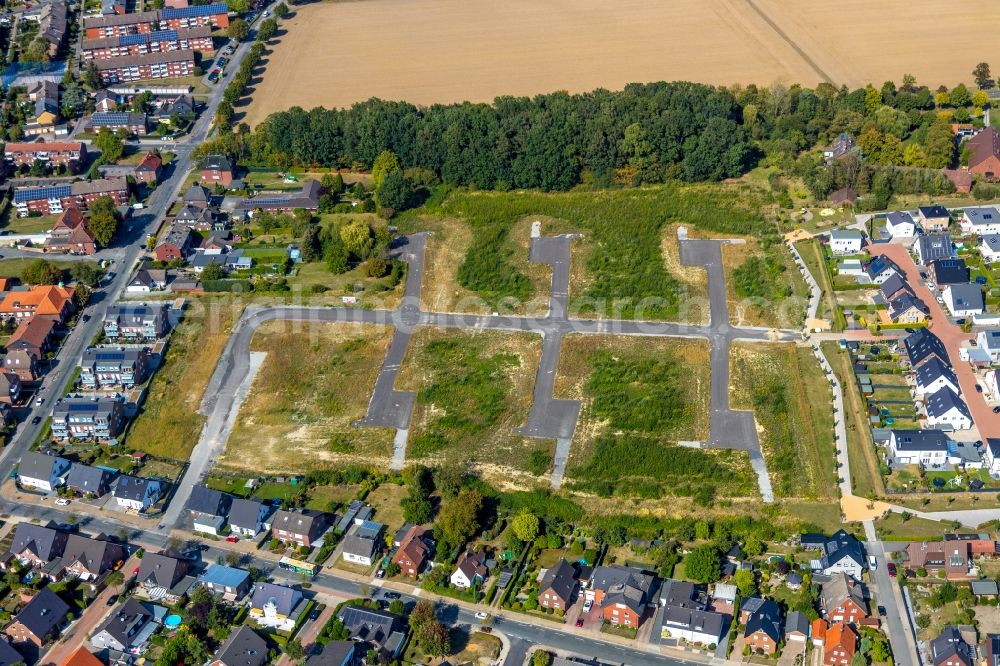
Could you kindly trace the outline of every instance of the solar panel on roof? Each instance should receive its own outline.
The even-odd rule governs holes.
[[[61,185],[59,186],[34,188],[26,190],[15,190],[15,203],[17,203],[70,196],[72,188],[68,185]]]
[[[149,39],[151,42],[170,41],[178,41],[178,35],[176,30],[162,30],[160,31],[156,31],[149,34]]]
[[[263,198],[249,200],[252,205],[279,205],[287,203],[290,199],[283,197],[276,198]]]
[[[228,13],[228,6],[224,3],[214,3],[206,5],[192,6],[180,8],[166,8],[161,11],[161,18],[166,19],[175,19],[197,17]]]
[[[101,361],[112,361],[119,360],[124,358],[125,354],[121,352],[108,352],[104,353],[100,353],[96,354],[95,359]]]
[[[145,44],[150,40],[150,35],[146,34],[127,34],[119,36],[119,46],[127,46]]]
[[[67,405],[68,411],[75,412],[93,411],[97,407],[96,403],[89,403],[75,403]]]
[[[94,113],[92,116],[92,124],[97,125],[123,125],[128,124],[129,114],[123,113],[108,112],[106,113]]]

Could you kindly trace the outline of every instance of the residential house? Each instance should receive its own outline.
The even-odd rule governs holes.
[[[30,351],[20,350],[13,350],[7,352],[3,357],[3,369],[17,375],[22,382],[34,381],[41,376],[41,369],[39,363],[39,356]]]
[[[305,605],[301,592],[289,587],[264,582],[254,583],[250,603],[250,616],[258,626],[267,627],[282,631],[292,631]]]
[[[952,242],[949,234],[928,234],[919,236],[914,246],[920,264],[927,265],[934,261],[951,258],[952,254]]]
[[[192,487],[186,508],[194,518],[204,515],[219,516],[223,517],[228,516],[233,500],[233,496],[208,487],[202,484],[198,484]]]
[[[825,617],[830,623],[845,622],[853,624],[857,624],[870,615],[861,585],[846,574],[841,572],[833,574],[830,581],[823,584],[820,599],[820,605]]]
[[[88,347],[84,352],[80,362],[80,382],[83,387],[90,390],[102,389],[112,387],[132,387],[146,380],[149,354],[147,349],[142,349],[106,346]]]
[[[403,539],[391,561],[398,566],[404,575],[415,577],[421,573],[429,560],[431,556],[433,542],[429,539],[429,529],[419,526],[413,526]]]
[[[950,427],[955,430],[965,430],[974,426],[971,414],[965,402],[950,388],[944,387],[926,397],[925,408],[927,419],[927,425],[931,427]]]
[[[167,609],[138,601],[134,598],[129,598],[126,602],[114,609],[94,632],[91,642],[94,647],[127,654],[138,654],[144,650],[154,632],[158,630]]]
[[[216,30],[223,30],[229,26],[228,7],[223,1],[209,4],[183,7],[166,7],[159,12],[159,25],[161,29],[168,29],[177,30],[199,26],[208,26]]]
[[[784,635],[786,642],[800,643],[804,643],[809,639],[810,631],[810,623],[807,617],[800,611],[791,611],[786,618]]]
[[[162,290],[166,287],[167,281],[167,273],[165,269],[139,268],[126,287],[126,293],[147,293]]]
[[[61,213],[66,209],[74,206],[83,210],[87,209],[94,200],[101,197],[110,197],[116,206],[124,205],[129,199],[128,184],[126,178],[110,178],[68,183],[56,180],[56,184],[35,186],[15,187],[14,204],[19,217],[27,217],[31,212],[43,215],[53,215]]]
[[[854,205],[858,197],[857,192],[852,188],[848,187],[837,190],[830,194],[829,198],[832,204],[837,207],[842,207],[846,205]]]
[[[158,12],[153,11],[127,13],[120,15],[116,14],[85,18],[83,23],[86,39],[92,39],[113,36],[135,34],[147,34],[154,32],[158,17]]]
[[[879,290],[883,300],[888,303],[895,299],[905,295],[915,296],[914,291],[907,281],[899,274],[893,274],[888,279],[881,283]]]
[[[384,531],[384,525],[370,521],[366,521],[361,525],[355,527],[354,531],[346,536],[343,542],[342,556],[344,560],[350,562],[364,566],[371,566],[379,559],[384,541],[383,535]]]
[[[942,296],[945,304],[952,316],[956,317],[965,318],[980,314],[984,311],[984,302],[982,290],[977,284],[951,284],[945,288]]]
[[[979,348],[989,355],[991,361],[995,363],[1000,362],[1000,331],[993,330],[991,331],[981,331],[977,334],[976,341]]]
[[[928,206],[920,206],[917,211],[917,219],[923,231],[927,234],[946,231],[950,222],[950,215],[944,207],[938,204],[933,204]]]
[[[400,619],[389,613],[374,610],[358,606],[343,606],[337,616],[341,620],[351,639],[357,642],[369,644],[374,649],[387,658],[392,659],[398,656],[405,640],[406,629]]]
[[[129,135],[142,136],[147,135],[147,118],[145,113],[122,112],[117,111],[113,112],[96,112],[92,114],[88,122],[87,130],[97,133],[101,128],[106,128],[115,133],[123,131]]]
[[[644,618],[655,580],[654,576],[638,570],[622,566],[602,566],[595,568],[587,593],[587,598],[592,598],[595,604],[602,608],[603,617],[608,623],[635,628],[639,627]]]
[[[104,332],[107,339],[118,340],[122,339],[131,342],[140,341],[153,341],[164,336],[168,329],[166,306],[162,304],[143,304],[139,305],[121,304],[114,304],[107,309],[103,323]]]
[[[770,655],[775,653],[783,638],[781,611],[777,604],[769,598],[756,604],[754,610],[747,614],[744,633],[745,643],[751,651]]]
[[[227,639],[220,647],[208,666],[263,666],[267,663],[269,655],[266,641],[249,626],[243,625],[231,633]],[[344,664],[336,664],[333,666],[348,666]],[[324,662],[332,664],[334,662]]]
[[[822,647],[825,642],[828,626],[825,620],[818,618],[811,623],[810,632],[811,641],[814,647]]]
[[[926,320],[930,313],[929,309],[922,300],[909,294],[905,294],[893,300],[888,305],[888,313],[890,320],[894,323],[906,323],[913,324],[920,323]]]
[[[5,639],[0,639],[0,666],[14,666],[26,663],[24,657]],[[96,664],[88,663],[72,664],[68,662],[64,662],[61,666],[105,666],[98,660]]]
[[[914,464],[932,468],[943,466],[946,462],[948,451],[948,439],[944,432],[935,429],[915,430],[894,429],[890,433],[888,451],[894,462],[900,465]]]
[[[76,310],[72,302],[76,289],[53,285],[30,286],[27,290],[11,291],[4,293],[3,299],[0,303],[0,317],[6,317],[18,320],[29,319],[38,315],[47,317],[62,323]]]
[[[70,438],[83,439],[94,439],[103,441],[115,438],[122,430],[125,420],[123,402],[117,398],[101,397],[97,398],[81,397],[66,397],[58,400],[53,406],[51,426],[52,437],[66,441]]]
[[[210,27],[205,26],[176,30],[165,29],[149,32],[98,37],[83,40],[81,47],[83,60],[99,60],[119,57],[143,55],[153,53],[191,49],[209,51],[213,46]]]
[[[306,666],[350,666],[356,662],[356,648],[357,644],[353,641],[347,640],[330,641],[323,647],[322,651],[309,657],[305,662]]]
[[[827,631],[823,647],[823,663],[827,666],[849,666],[857,650],[858,639],[857,635],[849,625],[843,622],[838,622],[831,625]]]
[[[205,208],[210,204],[211,198],[207,189],[201,185],[196,183],[191,185],[184,195],[182,200],[185,205],[192,205],[201,208]]]
[[[252,584],[249,572],[242,569],[212,563],[198,578],[198,583],[208,589],[214,594],[221,595],[226,601],[238,601],[250,591]]]
[[[855,139],[849,134],[845,133],[841,133],[833,142],[830,147],[824,149],[824,157],[828,160],[835,160],[848,154],[855,146]]]
[[[142,159],[134,168],[134,176],[137,182],[147,184],[153,184],[158,182],[161,176],[163,160],[160,156],[150,151],[146,153]]]
[[[981,237],[993,234],[1000,234],[1000,210],[995,206],[984,206],[980,207],[974,207],[964,208],[960,220],[960,227],[963,233],[974,233]]]
[[[194,51],[189,48],[171,51],[132,55],[96,60],[95,64],[103,84],[114,84],[149,79],[185,77],[191,75],[195,67]]]
[[[916,392],[920,395],[934,394],[943,388],[948,388],[957,394],[961,391],[958,379],[950,365],[946,364],[936,357],[932,357],[926,362],[919,366],[915,374],[916,384]]]
[[[538,602],[540,606],[564,611],[569,608],[572,598],[577,586],[577,573],[575,567],[561,557],[555,564],[547,569],[541,580],[537,596]]]
[[[459,557],[455,571],[451,575],[450,579],[453,586],[457,588],[470,588],[482,584],[488,574],[485,554],[482,550],[473,552],[466,549]]]
[[[65,476],[71,467],[71,462],[64,458],[29,451],[22,455],[18,466],[17,479],[21,486],[46,492],[50,492],[63,485]]]
[[[940,287],[951,285],[968,283],[970,278],[970,272],[963,259],[945,259],[932,262],[931,267],[931,272],[935,282]]]
[[[930,655],[933,666],[973,666],[976,662],[976,652],[974,647],[965,642],[959,630],[953,626],[946,626],[940,635],[933,639],[930,643]]]
[[[103,533],[94,537],[78,534],[71,534],[68,538],[64,551],[62,561],[64,575],[73,576],[85,581],[91,581],[99,578],[122,564],[127,557],[125,550],[119,544],[109,540]]]
[[[843,230],[833,230],[829,232],[829,246],[832,253],[842,255],[857,254],[861,252],[865,238],[861,232],[853,229],[845,229]]]
[[[884,256],[877,256],[865,265],[865,273],[870,282],[876,284],[881,284],[890,278],[893,274],[903,276],[904,272],[890,259]]]
[[[984,642],[983,648],[984,666],[1000,666],[1000,634],[988,633]]]
[[[69,206],[62,212],[43,243],[43,249],[48,252],[65,253],[77,255],[93,255],[98,251],[98,245],[96,239],[89,227],[82,211],[75,206]]]
[[[319,182],[310,179],[305,181],[302,188],[299,192],[266,192],[252,198],[243,198],[236,206],[236,210],[249,212],[258,211],[291,213],[298,208],[311,211],[318,210],[321,187]]]
[[[988,263],[995,261],[1000,257],[1000,233],[981,236],[978,248],[984,260]]]
[[[233,500],[229,515],[230,528],[233,533],[241,536],[253,538],[263,529],[265,529],[264,522],[269,512],[268,506],[257,500],[237,498]]]
[[[70,611],[70,606],[48,587],[44,587],[30,600],[3,631],[15,643],[23,643],[30,642],[40,647],[56,636],[63,625],[66,621]]]
[[[888,235],[892,238],[912,238],[915,234],[916,224],[912,216],[907,211],[894,211],[886,214],[885,223],[885,229]]]
[[[995,579],[977,579],[970,581],[970,588],[972,593],[980,603],[985,600],[990,600],[995,601],[1000,594],[1000,587]]]
[[[27,352],[38,358],[42,358],[45,352],[51,349],[50,341],[55,327],[55,320],[42,315],[28,319],[22,319],[6,344],[8,352],[17,351]]]
[[[4,159],[15,166],[31,167],[36,160],[54,167],[63,167],[71,172],[75,172],[87,161],[87,148],[84,142],[46,142],[42,140],[28,143],[9,142],[4,145]]]
[[[985,442],[984,451],[984,461],[989,472],[994,478],[1000,477],[1000,439],[994,438],[987,438]]]
[[[146,552],[142,558],[136,582],[143,594],[148,598],[155,601],[163,599],[165,603],[174,604],[184,596],[196,582],[194,578],[189,575],[189,563],[165,553],[154,553]]]
[[[933,576],[943,571],[948,579],[957,580],[964,580],[970,577],[970,561],[968,544],[962,542],[912,542],[907,545],[908,567],[914,570],[923,568]]]
[[[915,368],[925,361],[932,357],[936,357],[945,363],[950,364],[949,356],[945,347],[938,337],[925,328],[921,328],[903,339],[903,345],[911,366]]]
[[[162,486],[160,480],[123,475],[118,478],[113,490],[113,495],[116,499],[118,506],[141,513],[146,511],[159,500],[162,495]]]
[[[992,127],[987,127],[968,140],[964,146],[969,152],[968,171],[973,174],[978,175],[987,180],[994,180],[1000,176],[1000,134]]]
[[[61,557],[64,553],[68,538],[68,534],[55,528],[55,524],[37,525],[30,523],[18,523],[15,529],[14,538],[10,547],[9,553],[22,564],[36,568],[44,566]]]
[[[22,382],[20,377],[15,373],[4,370],[0,370],[0,402],[9,405],[15,405],[20,397]]]
[[[203,183],[218,184],[227,187],[231,184],[234,178],[234,174],[232,162],[225,155],[210,155],[205,158],[200,167],[200,179]]]
[[[282,510],[277,511],[272,520],[272,532],[274,537],[284,542],[295,542],[300,546],[311,547],[330,527],[330,516],[324,513],[305,509],[297,510]]]
[[[180,224],[173,224],[157,242],[154,248],[154,254],[157,261],[166,262],[186,258],[192,246],[192,232],[190,227]]]
[[[831,576],[838,572],[846,573],[856,580],[860,580],[863,571],[866,567],[863,545],[852,535],[843,530],[839,530],[829,537],[819,534],[803,534],[800,540],[801,545],[807,549],[816,549],[821,551],[822,555],[819,560],[812,563],[813,569]]]
[[[711,611],[688,608],[681,606],[667,606],[664,610],[661,637],[683,640],[689,643],[700,644],[706,646],[718,645],[727,627],[727,616]]]
[[[178,213],[175,218],[175,223],[184,225],[196,230],[205,231],[213,229],[215,225],[215,211],[211,206],[201,207],[191,204],[185,204]]]

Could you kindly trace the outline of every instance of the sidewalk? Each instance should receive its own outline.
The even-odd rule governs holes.
[[[156,517],[146,517],[131,513],[104,510],[102,506],[109,499],[110,495],[96,501],[99,505],[80,499],[72,499],[70,505],[63,507],[59,507],[54,504],[57,495],[53,494],[44,496],[18,490],[13,479],[8,479],[0,488],[0,497],[20,504],[31,505],[63,511],[81,516],[88,516],[127,524],[142,529],[151,529],[156,527]]]

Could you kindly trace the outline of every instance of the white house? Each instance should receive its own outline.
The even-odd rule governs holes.
[[[996,370],[988,370],[984,376],[984,389],[987,395],[989,395],[992,400],[1000,401],[1000,371]]]
[[[927,466],[940,466],[945,464],[948,455],[947,436],[941,430],[891,430],[889,444],[889,453],[895,462],[902,465],[913,464]]]
[[[933,394],[943,388],[948,388],[957,393],[961,393],[959,382],[952,368],[936,357],[933,357],[916,369],[916,392],[921,395]]]
[[[162,490],[161,484],[158,480],[122,475],[118,479],[112,492],[118,506],[139,512],[145,511],[159,500]]]
[[[994,206],[985,206],[981,207],[976,207],[964,208],[959,223],[960,227],[964,233],[974,233],[980,236],[992,234],[1000,234],[1000,210]]]
[[[888,234],[893,238],[912,238],[915,234],[916,225],[912,216],[907,211],[896,211],[887,213],[886,218],[885,228]]]
[[[864,268],[861,261],[857,259],[845,259],[837,264],[837,273],[841,275],[860,276],[864,275]]]
[[[949,259],[952,255],[952,242],[949,234],[926,234],[920,236],[915,244],[915,250],[920,264],[926,264],[943,259]]]
[[[270,528],[264,523],[270,508],[262,502],[253,499],[235,498],[232,503],[229,515],[230,529],[232,533],[246,537],[254,537],[263,529]]]
[[[1000,439],[992,438],[988,438],[985,443],[984,452],[984,459],[989,473],[995,478],[1000,478]]]
[[[971,317],[984,312],[984,302],[981,288],[977,285],[969,283],[950,285],[945,288],[942,297],[950,313],[956,317]]]
[[[833,230],[829,232],[829,247],[833,253],[843,255],[860,253],[863,245],[864,237],[860,231],[852,229],[846,229],[844,230]]]
[[[979,349],[988,354],[992,362],[1000,362],[1000,331],[996,330],[979,331],[976,339]]]
[[[291,631],[294,627],[299,616],[304,609],[302,594],[296,589],[264,582],[254,584],[253,590],[250,602],[250,616],[258,626],[273,628],[282,631]]]
[[[894,275],[898,275],[905,278],[904,273],[892,260],[884,256],[877,256],[865,266],[865,272],[871,283],[880,285]]]
[[[345,561],[365,566],[371,566],[377,558],[380,553],[380,549],[379,545],[375,539],[368,538],[354,534],[349,534],[344,539],[343,543],[342,556]]]
[[[452,574],[450,578],[452,585],[458,588],[465,589],[482,583],[488,573],[485,563],[485,555],[482,551],[472,552],[467,550],[460,556],[455,570]]]
[[[208,514],[200,514],[193,520],[193,530],[197,532],[218,536],[222,530],[226,523],[225,517]]]
[[[718,644],[726,627],[726,616],[715,612],[677,605],[673,605],[665,607],[661,632],[661,638],[681,639],[690,643],[701,644],[706,646]]]
[[[983,259],[987,262],[992,262],[1000,259],[1000,234],[993,234],[980,237],[980,241],[978,247]]]
[[[18,466],[17,479],[22,486],[39,490],[46,492],[50,492],[64,484],[64,477],[68,472],[71,466],[71,461],[60,457],[45,455],[34,452],[28,452],[23,455]]]
[[[972,418],[967,406],[957,393],[949,388],[945,387],[930,395],[926,398],[925,409],[927,416],[927,425],[933,427],[950,426],[955,430],[966,430],[973,426]]]

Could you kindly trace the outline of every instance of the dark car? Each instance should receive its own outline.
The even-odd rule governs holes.
[[[108,599],[106,603],[106,605],[111,606],[115,605],[115,604],[118,600],[118,596],[116,595],[111,595]]]
[[[395,592],[385,592],[384,595],[383,595],[385,599],[393,600],[400,599],[401,595],[399,593]]]
[[[492,632],[492,627],[487,626],[483,626],[479,628],[480,632],[488,634]]]
[[[36,417],[32,418],[31,423],[33,425],[37,425],[41,422],[42,418],[39,416],[34,416]]]
[[[884,606],[878,606],[878,612],[880,616],[885,616],[886,614],[886,610]]]
[[[583,627],[584,623],[584,619],[580,616],[576,621],[575,626],[578,627]]]
[[[888,573],[891,577],[895,577],[897,575],[897,571],[896,566],[894,563],[891,562],[887,564],[887,569]]]
[[[977,393],[982,393],[983,391],[982,385],[976,384],[975,387]]]
[[[1000,414],[1000,406],[996,406],[992,410],[994,414]]]

